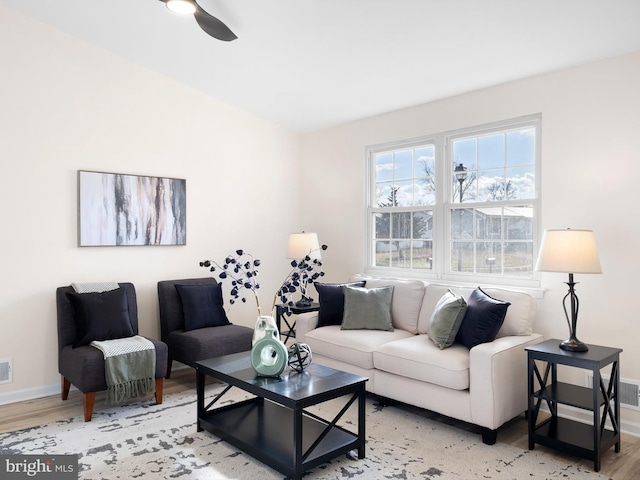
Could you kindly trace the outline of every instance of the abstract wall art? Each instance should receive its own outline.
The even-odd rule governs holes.
[[[176,245],[186,245],[186,180],[169,178],[85,171],[79,170],[78,175],[79,223],[79,246]]]

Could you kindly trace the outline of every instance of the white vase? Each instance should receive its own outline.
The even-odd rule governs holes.
[[[275,330],[275,334],[276,338],[279,338],[279,334],[275,320],[272,316],[259,316],[257,320],[255,325],[254,330],[252,341],[252,348],[256,343],[257,341],[264,337],[265,337],[267,328],[271,328]]]

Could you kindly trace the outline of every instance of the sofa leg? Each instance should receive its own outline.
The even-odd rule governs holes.
[[[89,392],[83,394],[84,418],[85,422],[91,421],[93,411],[95,402],[96,392]]]
[[[71,384],[70,381],[63,376],[61,376],[62,387],[61,390],[61,396],[62,400],[67,400],[70,389]]]
[[[162,377],[160,378],[156,378],[155,381],[155,396],[156,404],[162,404],[163,398],[163,379]]]
[[[485,427],[481,427],[481,431],[482,439],[483,443],[487,445],[493,445],[496,443],[497,439],[497,429],[493,430]]]

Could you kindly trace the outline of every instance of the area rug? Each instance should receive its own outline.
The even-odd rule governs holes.
[[[79,478],[88,480],[143,479],[253,480],[284,479],[283,475],[207,432],[196,432],[196,392],[191,390],[182,394],[166,396],[163,405],[156,405],[150,401],[104,409],[95,413],[91,422],[85,423],[82,416],[37,427],[0,434],[0,455],[18,454],[45,455],[77,454],[79,458]],[[383,407],[372,398],[368,398],[366,409],[366,459],[358,460],[356,455],[343,455],[306,473],[305,480],[370,479],[425,479],[429,480],[468,479],[519,480],[579,479],[602,480],[607,478],[597,473],[552,459],[537,451],[522,450],[499,442],[492,446],[483,445],[479,434],[427,418],[417,409],[391,405]],[[316,413],[332,417],[344,403],[331,401],[314,408]],[[355,431],[356,409],[354,405],[346,414],[342,425]],[[213,394],[222,388],[216,384],[207,386],[208,394]],[[236,399],[246,395],[238,390]]]

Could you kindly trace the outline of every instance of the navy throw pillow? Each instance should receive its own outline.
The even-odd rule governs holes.
[[[125,290],[120,288],[111,291],[95,293],[85,293],[67,292],[66,295],[72,305],[77,329],[77,339],[72,348],[90,344],[93,341],[102,341],[135,336],[131,323],[128,308],[128,298]]]
[[[343,319],[345,298],[343,286],[358,287],[365,287],[365,280],[360,282],[342,283],[321,283],[315,282],[314,285],[319,297],[318,323],[317,327],[321,327],[331,325],[341,325]]]
[[[176,284],[175,286],[181,299],[186,332],[192,330],[208,327],[224,326],[230,324],[223,306],[222,285],[220,282],[215,284],[201,285],[186,285]]]
[[[474,289],[467,300],[467,309],[461,325],[456,336],[456,341],[464,345],[469,349],[479,344],[493,341],[494,340],[504,321],[508,307],[510,302],[501,301],[493,298],[488,295],[479,287]]]

